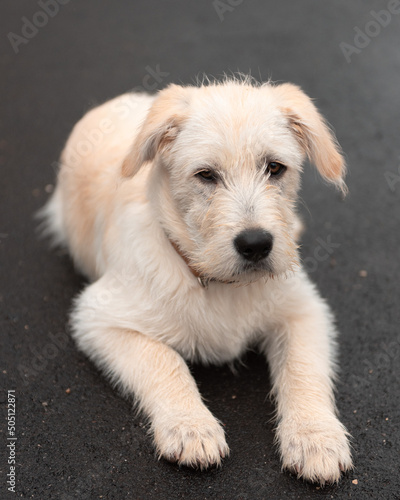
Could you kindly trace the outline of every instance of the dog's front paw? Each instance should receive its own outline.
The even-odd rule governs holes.
[[[202,416],[196,415],[190,415],[172,416],[164,417],[161,422],[153,422],[154,438],[159,458],[163,457],[169,461],[176,462],[181,465],[203,469],[205,469],[213,465],[220,465],[222,458],[226,457],[229,453],[229,449],[225,439],[225,433],[221,426],[211,413],[209,412]]]
[[[353,468],[347,430],[335,417],[331,417],[328,421],[320,422],[319,421],[306,423],[293,420],[285,419],[279,424],[277,431],[277,438],[279,442],[283,467],[297,474],[298,477],[313,482],[317,482],[321,484],[338,482],[342,473]]]

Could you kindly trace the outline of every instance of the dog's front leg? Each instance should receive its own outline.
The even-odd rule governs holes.
[[[118,384],[127,395],[134,394],[138,401],[140,408],[150,417],[151,425],[158,456],[183,465],[205,468],[213,464],[220,464],[222,458],[229,453],[222,427],[203,403],[197,387],[185,362],[176,351],[164,344],[137,332],[118,329],[88,328],[75,316],[74,336],[80,348]]]
[[[335,332],[329,308],[319,296],[311,284],[306,281],[278,305],[277,320],[274,331],[265,343],[265,350],[270,365],[273,387],[272,392],[276,399],[277,407],[277,436],[283,467],[291,470],[304,479],[321,483],[338,481],[342,471],[350,469],[352,465],[347,432],[336,416],[333,389],[334,365],[334,338]]]

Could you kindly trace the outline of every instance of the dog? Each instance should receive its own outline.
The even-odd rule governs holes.
[[[140,409],[148,416],[158,457],[184,465],[203,469],[219,464],[230,453],[221,424],[206,407],[184,360],[215,364],[228,363],[240,357],[249,346],[257,346],[268,360],[276,413],[276,439],[283,467],[307,481],[323,484],[338,482],[342,473],[352,468],[349,434],[338,419],[333,395],[336,369],[336,332],[332,313],[301,266],[297,247],[301,224],[295,210],[303,162],[308,156],[324,179],[345,192],[345,162],[336,138],[308,96],[294,84],[257,83],[248,78],[228,78],[195,86],[170,85],[156,95],[129,92],[89,111],[75,126],[62,153],[56,189],[41,214],[46,230],[55,243],[67,247],[76,266],[91,282],[76,299],[71,316],[71,330],[78,347],[128,396],[134,396]]]

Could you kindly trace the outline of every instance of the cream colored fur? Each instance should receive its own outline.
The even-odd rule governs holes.
[[[344,162],[334,138],[309,98],[295,85],[255,85],[247,79],[192,87],[169,86],[155,97],[144,94],[125,94],[88,112],[75,127],[63,151],[57,189],[42,213],[48,230],[56,242],[67,246],[78,268],[93,282],[77,297],[72,315],[73,335],[78,345],[128,395],[134,395],[143,411],[149,416],[158,455],[182,464],[204,468],[219,463],[229,452],[222,427],[206,407],[183,359],[212,363],[228,363],[241,355],[249,345],[258,345],[268,359],[277,409],[277,440],[284,468],[292,470],[301,478],[322,483],[339,481],[341,472],[353,467],[345,427],[337,420],[333,392],[335,365],[335,328],[330,310],[298,263],[297,239],[300,226],[295,210],[302,163],[307,154],[325,179],[344,189]],[[245,267],[232,242],[241,230],[255,227],[267,229],[274,237],[273,250],[262,265]],[[268,161],[279,161],[288,168],[278,181],[264,173]],[[218,182],[211,186],[198,178],[197,171],[210,167],[218,173]],[[194,274],[200,274],[209,285],[203,288]]]

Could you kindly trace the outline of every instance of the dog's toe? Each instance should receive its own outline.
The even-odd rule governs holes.
[[[203,418],[196,417],[190,418],[180,418],[176,420],[172,426],[164,425],[159,425],[154,428],[154,437],[156,444],[159,458],[163,457],[170,461],[176,462],[180,465],[203,469],[205,469],[213,465],[220,465],[222,459],[229,455],[229,449],[226,443],[224,432],[221,426],[211,414]]]
[[[278,428],[278,438],[280,442],[280,447],[283,468],[290,470],[300,478],[312,482],[316,482],[322,485],[326,483],[331,484],[338,482],[342,473],[353,468],[349,444],[346,431],[339,421],[333,420],[327,424],[316,423],[299,425],[294,423],[282,422]]]

